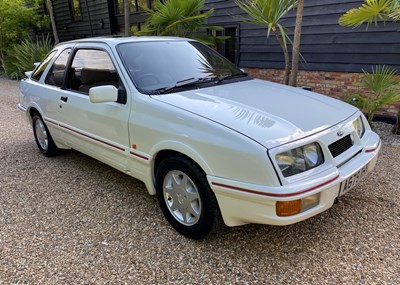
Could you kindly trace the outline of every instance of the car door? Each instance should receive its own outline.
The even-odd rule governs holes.
[[[90,88],[98,86],[113,85],[122,92],[126,92],[124,80],[120,75],[121,74],[114,62],[111,50],[105,45],[96,47],[86,44],[82,44],[76,46],[72,53],[66,77],[65,87],[63,93],[60,97],[60,128],[63,139],[67,145],[104,162],[120,170],[126,170],[127,157],[129,153],[129,144],[128,121],[130,110],[130,99],[128,95],[126,102],[91,103],[88,95]]]
[[[23,94],[29,94],[31,98],[35,98],[33,106],[39,110],[53,138],[56,142],[60,142],[60,134],[58,126],[59,116],[59,96],[62,85],[67,62],[71,51],[70,47],[52,51],[35,70],[28,81],[29,83],[29,88],[21,84],[21,89],[28,88],[22,91]],[[55,72],[58,80],[53,80]],[[46,77],[41,75],[46,74]],[[48,73],[45,72],[49,69]]]

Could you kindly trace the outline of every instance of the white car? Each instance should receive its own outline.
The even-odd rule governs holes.
[[[363,114],[357,109],[343,102],[308,91],[252,78],[213,50],[194,40],[178,38],[150,37],[108,37],[77,40],[57,45],[41,63],[21,81],[19,108],[32,125],[38,149],[46,156],[56,155],[63,149],[75,149],[143,181],[151,195],[157,195],[160,206],[166,218],[177,231],[191,238],[202,238],[223,223],[229,226],[237,226],[249,223],[287,225],[307,219],[329,209],[336,199],[354,187],[374,168],[381,145],[379,136],[372,131]]]

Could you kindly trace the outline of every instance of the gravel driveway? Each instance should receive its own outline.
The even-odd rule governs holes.
[[[0,79],[0,284],[400,284],[400,147],[384,145],[375,172],[358,187],[347,194],[333,208],[318,216],[301,223],[284,227],[253,225],[224,229],[202,241],[194,241],[181,236],[171,228],[162,215],[155,198],[148,195],[142,183],[80,153],[72,151],[55,158],[46,158],[38,152],[30,126],[23,120],[16,108],[18,101],[18,86],[17,82]]]

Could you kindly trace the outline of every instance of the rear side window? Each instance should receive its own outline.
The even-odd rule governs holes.
[[[61,87],[63,83],[64,77],[69,56],[71,52],[71,48],[69,48],[60,53],[60,54],[53,64],[47,75],[45,79],[45,83],[51,85],[59,87]]]
[[[36,81],[40,80],[40,78],[45,70],[49,63],[56,53],[56,49],[55,51],[53,51],[49,54],[47,56],[40,64],[35,70],[31,77],[31,79],[35,80]]]
[[[84,93],[88,93],[90,88],[105,85],[114,85],[117,89],[119,85],[119,77],[112,61],[110,57],[106,51],[93,49],[80,49],[75,54],[71,67],[69,82],[69,89],[75,90]]]

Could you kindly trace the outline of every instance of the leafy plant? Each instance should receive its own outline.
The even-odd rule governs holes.
[[[400,20],[400,0],[393,0],[392,2],[391,9],[390,13],[387,15],[391,18],[395,21],[396,21]]]
[[[37,14],[37,9],[39,5],[43,0],[33,0],[29,1],[30,5],[26,5],[27,0],[0,0],[0,66],[4,68],[4,59],[9,49],[27,35],[28,28],[31,26],[38,27],[43,27],[48,25],[48,18],[49,17]]]
[[[17,44],[10,49],[7,55],[5,62],[5,71],[7,76],[13,79],[18,79],[23,77],[25,72],[33,69],[34,67],[33,62],[40,62],[48,53],[52,49],[53,45],[49,35],[45,37],[43,36],[35,41],[30,38],[23,40],[21,44]]]
[[[297,1],[285,0],[235,0],[235,3],[245,12],[251,17],[249,18],[240,17],[240,21],[247,23],[266,26],[267,30],[267,37],[268,39],[272,31],[275,37],[283,51],[285,60],[285,66],[284,83],[289,84],[290,66],[290,60],[287,42],[291,41],[286,32],[282,19],[282,18],[297,5]]]
[[[348,11],[343,15],[339,19],[339,24],[344,26],[353,27],[357,27],[367,23],[367,29],[372,22],[377,25],[379,20],[385,22],[389,18],[395,20],[400,20],[400,0],[366,0],[360,7],[352,9]]]
[[[366,0],[359,8],[355,8],[348,11],[343,15],[339,19],[339,24],[343,26],[350,27],[358,27],[367,22],[366,28],[368,28],[372,22],[377,26],[379,21],[383,21],[384,24],[387,19],[391,19],[394,21],[400,20],[400,0]],[[400,134],[400,110],[397,116],[397,124],[395,133]],[[358,104],[362,105],[361,103]]]
[[[216,37],[206,33],[206,29],[213,31],[222,30],[222,27],[216,26],[210,26],[206,24],[206,21],[214,11],[213,9],[200,13],[204,6],[204,0],[167,0],[162,2],[158,0],[155,4],[154,10],[142,7],[145,12],[149,15],[142,30],[134,33],[139,36],[144,35],[175,36],[191,38],[201,41],[206,44],[211,45],[215,45],[215,39],[223,40],[227,37]]]
[[[362,110],[363,112],[368,114],[368,121],[371,125],[372,120],[378,109],[386,105],[389,105],[400,101],[400,86],[398,80],[396,80],[396,70],[389,66],[383,65],[379,65],[372,68],[372,72],[371,73],[364,71],[363,85],[366,89],[368,93],[358,94],[352,94],[347,97],[348,102]]]

